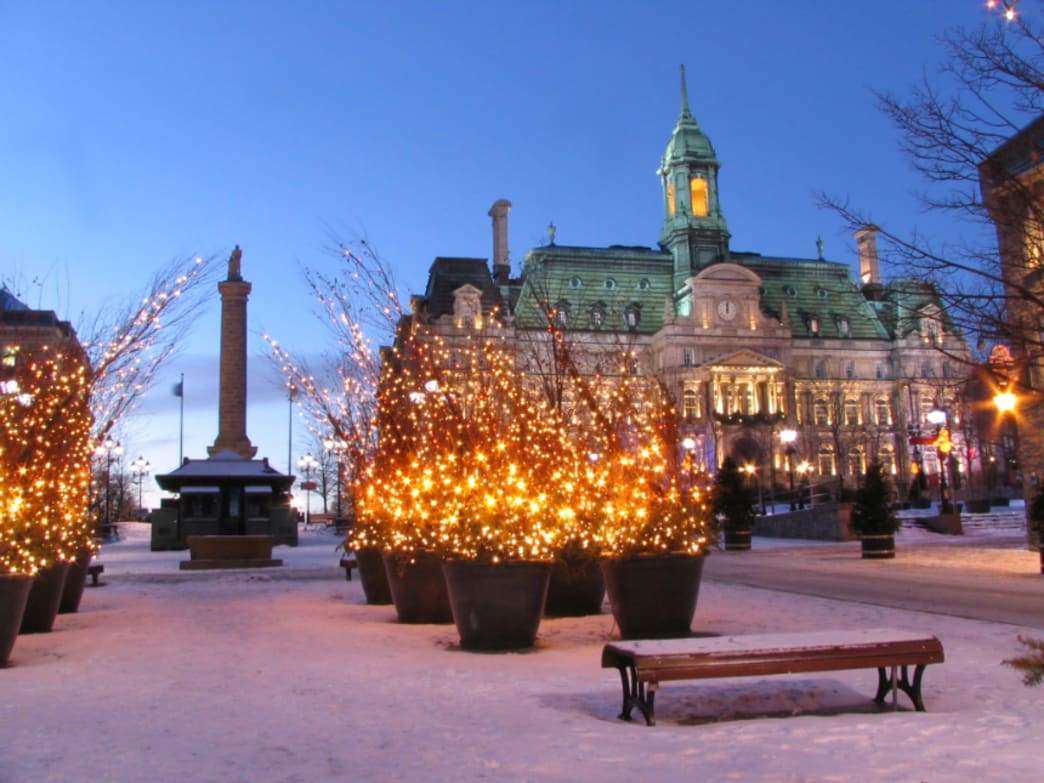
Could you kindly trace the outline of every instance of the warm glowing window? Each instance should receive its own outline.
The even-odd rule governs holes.
[[[670,217],[674,217],[676,212],[676,196],[674,182],[669,182],[667,185],[667,192],[668,210]]]
[[[694,177],[690,179],[690,190],[692,214],[698,217],[704,217],[708,215],[708,194],[707,181],[702,178]]]
[[[685,420],[690,422],[699,419],[701,414],[700,407],[700,400],[698,391],[693,388],[687,388],[684,392],[683,402],[684,416]]]

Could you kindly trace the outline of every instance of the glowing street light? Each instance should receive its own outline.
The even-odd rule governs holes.
[[[682,447],[688,451],[693,451],[696,447],[696,441],[691,437],[685,437],[681,443]]]
[[[796,441],[798,434],[794,429],[784,429],[779,433],[780,441],[784,444],[790,445]]]
[[[1014,412],[1018,403],[1018,398],[1016,394],[1008,389],[1005,389],[995,394],[992,400],[997,410],[1001,415]]]
[[[305,476],[305,480],[301,485],[306,491],[305,523],[306,529],[310,523],[310,498],[311,492],[315,485],[311,478],[311,471],[320,465],[319,461],[308,452],[298,460],[298,468],[304,472]]]
[[[927,421],[931,424],[938,427],[943,425],[946,423],[947,417],[946,413],[939,409],[932,409],[926,416]]]

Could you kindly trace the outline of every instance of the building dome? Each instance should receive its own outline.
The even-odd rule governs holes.
[[[661,163],[661,169],[668,169],[674,164],[697,160],[701,161],[716,160],[716,155],[710,140],[702,130],[689,109],[684,67],[681,66],[681,110],[676,125],[668,142]]]

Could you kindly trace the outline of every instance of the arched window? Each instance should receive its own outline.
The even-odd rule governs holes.
[[[673,182],[667,182],[667,199],[668,213],[670,217],[674,217],[676,213],[676,197],[675,186]]]
[[[589,316],[591,326],[598,329],[604,325],[606,318],[606,308],[604,304],[599,302],[591,306]]]
[[[639,282],[638,286],[639,290],[648,290],[651,286],[651,281],[647,278],[642,278]]]
[[[837,327],[839,335],[844,338],[850,337],[850,327],[849,320],[845,317],[838,317],[837,322]]]
[[[848,473],[852,478],[857,479],[864,473],[864,456],[861,448],[856,448],[848,453]]]
[[[831,422],[829,406],[826,400],[822,399],[816,399],[814,403],[814,416],[815,424],[822,427],[829,426]]]
[[[625,323],[628,329],[634,330],[638,328],[641,316],[640,307],[637,303],[631,303],[625,308],[624,317]]]
[[[891,407],[889,401],[885,398],[881,397],[876,399],[875,404],[875,408],[876,422],[878,426],[890,426],[892,422]]]
[[[556,326],[560,327],[564,327],[568,326],[570,314],[570,305],[568,301],[564,300],[560,300],[555,306],[554,311],[554,318]]]
[[[705,217],[709,214],[708,203],[708,190],[707,181],[701,177],[692,177],[690,180],[690,188],[691,206],[692,214],[697,217]]]
[[[605,288],[608,290],[612,290],[616,288],[616,283],[615,279],[611,278],[607,278],[604,283]]]
[[[859,405],[857,400],[850,399],[845,401],[844,406],[845,424],[852,427],[860,425]]]
[[[571,288],[576,289],[581,288],[583,284],[582,281],[578,276],[571,277],[570,284]]]

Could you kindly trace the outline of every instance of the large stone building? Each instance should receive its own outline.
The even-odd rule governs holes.
[[[1016,361],[1013,374],[1020,394],[1020,407],[1018,415],[1019,459],[1028,501],[1039,491],[1044,475],[1044,311],[1041,306],[1044,296],[1044,117],[1040,117],[1013,136],[980,165],[980,177],[983,200],[996,227],[1000,263],[1006,287],[1007,334]]]
[[[837,476],[857,478],[871,460],[880,460],[903,486],[917,469],[937,473],[934,448],[921,453],[909,445],[909,435],[927,427],[926,412],[947,404],[957,382],[954,362],[944,362],[939,347],[962,354],[965,342],[952,331],[930,288],[913,281],[884,281],[880,275],[875,226],[857,233],[859,281],[852,280],[848,263],[825,259],[819,242],[817,258],[782,257],[734,250],[719,189],[719,162],[712,143],[689,109],[683,70],[680,113],[657,170],[664,218],[656,247],[590,247],[557,245],[551,229],[548,243],[526,253],[520,276],[512,276],[508,255],[508,200],[493,204],[493,264],[479,258],[438,257],[432,264],[424,294],[413,297],[413,320],[450,340],[489,316],[519,344],[546,342],[548,317],[554,318],[576,343],[594,351],[624,344],[637,355],[635,371],[661,378],[672,392],[683,420],[682,435],[693,440],[709,466],[730,454],[755,467],[763,482],[783,483],[789,468],[799,467],[833,486]],[[799,435],[789,453],[778,437],[783,429],[794,429]]]

